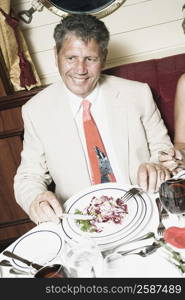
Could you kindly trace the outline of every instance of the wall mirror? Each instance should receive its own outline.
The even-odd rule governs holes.
[[[60,16],[64,16],[65,14],[72,13],[86,13],[93,14],[100,18],[101,18],[111,13],[120,7],[126,0],[51,0],[53,1],[47,0],[41,0],[42,4],[54,13]]]
[[[61,17],[65,17],[68,14],[75,14],[86,13],[94,15],[98,18],[102,18],[110,14],[121,6],[126,0],[34,0],[32,3],[32,7],[28,10],[20,11],[18,14],[19,18],[26,23],[30,23],[32,19],[32,16],[35,11],[40,11],[45,7],[55,14]]]

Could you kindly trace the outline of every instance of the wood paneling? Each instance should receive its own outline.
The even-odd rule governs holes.
[[[6,94],[5,90],[2,79],[1,78],[0,76],[0,97],[3,96],[7,95]]]
[[[16,202],[14,197],[13,184],[14,177],[18,166],[20,162],[20,154],[22,149],[23,131],[23,123],[21,115],[21,106],[40,90],[43,88],[38,88],[30,91],[21,91],[8,96],[0,97],[0,247],[2,247],[20,236],[35,226],[31,221],[27,215]]]

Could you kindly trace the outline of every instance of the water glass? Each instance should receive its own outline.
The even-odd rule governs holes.
[[[98,246],[94,243],[92,239],[84,237],[79,239],[77,242],[68,242],[64,251],[63,256],[63,263],[67,269],[71,277],[75,278],[80,277],[90,277],[88,278],[97,277],[101,277],[103,269],[103,258],[100,250]]]

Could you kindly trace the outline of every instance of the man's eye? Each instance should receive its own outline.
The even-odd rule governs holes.
[[[89,61],[96,62],[97,60],[97,58],[89,57],[86,59]]]
[[[76,60],[75,59],[75,57],[73,56],[69,57],[66,58],[70,61]]]

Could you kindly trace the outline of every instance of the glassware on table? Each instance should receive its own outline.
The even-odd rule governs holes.
[[[34,277],[37,278],[65,278],[69,277],[69,274],[67,270],[63,264],[62,263],[62,256],[60,251],[57,256],[51,261],[42,261],[40,257],[41,264],[42,262],[43,267],[38,270],[34,273]]]
[[[20,276],[22,271],[22,276],[25,272],[25,266],[27,275],[32,275],[32,277],[39,278],[64,278],[68,277],[68,273],[66,268],[61,264],[61,253],[59,252],[57,256],[51,261],[39,256],[34,258],[34,262],[13,252],[6,250],[3,253],[4,255],[9,257],[16,261],[20,262],[22,263],[22,267],[20,266],[18,267],[17,272],[19,271]]]
[[[36,278],[67,278],[68,276],[68,274],[63,266],[59,264],[55,264],[51,265],[46,265],[35,273],[34,276]]]
[[[103,269],[103,257],[99,248],[90,237],[83,237],[79,238],[78,242],[67,242],[66,246],[63,252],[63,265],[65,266],[69,273],[69,277],[77,278],[78,277],[90,278],[95,277],[101,277]]]
[[[177,215],[178,219],[179,225],[185,227],[185,179],[174,179],[172,178],[162,183],[159,189],[159,197],[161,202],[163,206],[169,213]]]

